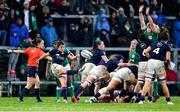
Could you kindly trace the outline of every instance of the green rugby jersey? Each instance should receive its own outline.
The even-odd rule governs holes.
[[[63,63],[63,67],[67,66],[69,64],[69,60],[66,58]],[[69,54],[71,54],[71,52],[66,48],[65,47],[64,52],[65,52]]]
[[[138,64],[140,60],[138,54],[134,49],[132,52],[131,50],[131,53],[129,55],[129,62],[133,63],[134,64]]]
[[[158,33],[152,32],[147,32],[147,28],[146,28],[142,29],[142,30],[144,34],[146,36],[144,37],[152,41],[153,42],[159,41],[158,40]]]

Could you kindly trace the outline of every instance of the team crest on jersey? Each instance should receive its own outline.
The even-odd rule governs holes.
[[[146,44],[145,43],[141,43],[140,47],[144,49],[145,47],[146,49]]]
[[[163,44],[164,43],[158,42],[157,45],[157,47],[161,47]]]

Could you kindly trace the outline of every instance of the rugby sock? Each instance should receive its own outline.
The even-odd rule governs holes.
[[[132,94],[136,97],[138,97],[138,93],[136,92],[135,92]]]
[[[40,97],[40,89],[39,88],[35,88],[35,92],[36,98],[38,101],[41,100]]]
[[[29,89],[25,88],[22,90],[21,96],[20,94],[20,99],[23,100],[23,97],[28,95],[29,93]]]
[[[150,101],[152,101],[152,97],[150,96],[148,96],[148,101],[152,102]]]
[[[81,85],[77,90],[75,94],[76,99],[84,90],[84,89]]]
[[[61,88],[57,86],[56,89],[56,100],[59,100],[60,98],[61,92],[62,92]]]
[[[67,100],[67,87],[62,87],[61,90],[62,88],[62,93],[64,100]]]
[[[97,100],[101,95],[98,91],[94,96]]]
[[[65,73],[68,75],[73,75],[78,73],[78,70],[69,70]]]
[[[145,96],[141,96],[140,101],[145,101]]]
[[[168,102],[171,101],[170,97],[166,97],[166,101]]]
[[[69,88],[68,86],[68,92],[72,98],[73,95],[74,97],[74,86],[72,84]]]
[[[159,96],[158,91],[158,81],[156,80],[154,81],[153,90],[153,95],[154,97],[158,97]]]
[[[114,93],[113,95],[114,91],[110,91],[109,94],[110,92],[110,100],[114,101]]]
[[[122,90],[120,94],[120,96],[124,96],[127,95],[127,91],[123,89]]]

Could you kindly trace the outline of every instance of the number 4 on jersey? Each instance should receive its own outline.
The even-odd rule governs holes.
[[[152,51],[156,54],[160,53],[159,52],[160,48],[157,48]]]

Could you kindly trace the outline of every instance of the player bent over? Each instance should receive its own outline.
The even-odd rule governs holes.
[[[113,76],[107,87],[105,87],[99,90],[94,96],[90,98],[89,102],[92,103],[93,103],[97,102],[99,97],[104,94],[106,93],[110,93],[111,92],[117,88],[117,86],[121,84],[121,85],[125,82],[136,83],[135,75],[133,74],[137,74],[136,72],[138,71],[134,69],[136,69],[136,66],[130,66],[128,67],[124,67],[120,69],[117,71],[116,72]]]

